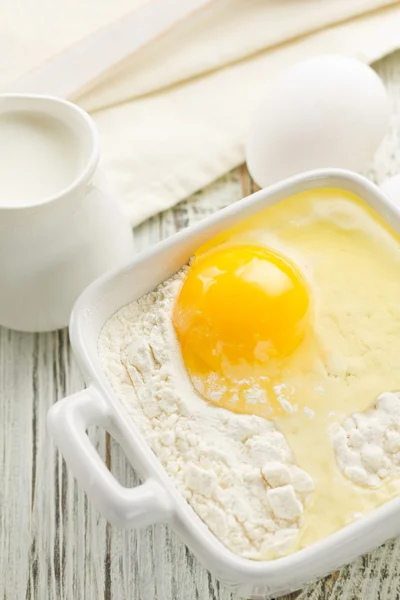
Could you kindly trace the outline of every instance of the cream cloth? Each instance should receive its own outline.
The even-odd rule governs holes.
[[[169,207],[243,161],[245,137],[251,112],[259,96],[282,69],[300,59],[322,53],[337,52],[372,62],[400,46],[400,2],[377,0],[214,0],[206,7],[145,48],[101,85],[76,101],[93,114],[100,130],[102,142],[102,164],[133,225]],[[72,0],[66,3],[61,0],[3,0],[0,28],[0,86],[7,83],[84,36],[142,4],[145,0]]]

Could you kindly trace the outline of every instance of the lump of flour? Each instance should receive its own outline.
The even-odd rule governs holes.
[[[180,288],[185,272],[184,268],[149,294],[123,308],[107,322],[99,338],[99,354],[107,376],[128,413],[142,431],[151,447],[183,495],[212,532],[232,551],[244,557],[259,560],[270,558],[286,553],[296,540],[306,500],[314,487],[310,476],[294,464],[294,459],[284,437],[271,422],[257,416],[236,414],[209,404],[196,394],[185,371],[171,321],[174,300]]]
[[[341,424],[335,424],[332,430],[332,436],[337,463],[345,476],[356,484],[371,487],[378,487],[386,478],[400,474],[400,392],[395,393],[385,393],[380,396],[369,409],[361,413],[355,413]]]

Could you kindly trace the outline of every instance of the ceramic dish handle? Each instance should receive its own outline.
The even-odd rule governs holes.
[[[164,489],[154,480],[148,479],[142,484],[134,488],[123,487],[112,475],[90,441],[86,431],[91,424],[106,428],[109,419],[106,407],[99,393],[94,388],[90,387],[56,403],[49,412],[48,423],[54,439],[71,470],[92,501],[111,523],[124,527],[141,527],[158,522],[165,522],[171,513],[169,500]]]

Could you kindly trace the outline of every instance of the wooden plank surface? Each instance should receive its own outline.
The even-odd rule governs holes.
[[[162,525],[135,532],[112,529],[88,502],[61,460],[46,432],[46,415],[49,408],[57,399],[81,389],[83,382],[72,355],[66,330],[50,334],[21,334],[0,328],[0,600],[237,600],[203,569],[176,536]],[[390,542],[335,574],[286,599],[309,600],[393,600],[400,598],[400,539]],[[138,251],[250,193],[253,186],[244,167],[234,171],[185,202],[137,228],[135,242]],[[393,105],[391,130],[367,174],[377,181],[400,171],[400,52],[381,61],[376,67],[388,87]],[[135,485],[137,481],[120,448],[102,431],[92,431],[91,437],[114,474],[124,485]]]

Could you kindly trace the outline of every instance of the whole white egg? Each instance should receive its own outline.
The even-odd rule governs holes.
[[[287,177],[309,170],[327,167],[345,168],[358,171],[366,167],[379,145],[388,126],[390,113],[389,100],[382,81],[370,67],[355,59],[337,55],[326,55],[302,61],[287,70],[269,89],[254,114],[246,148],[246,159],[250,174],[261,188]]]

